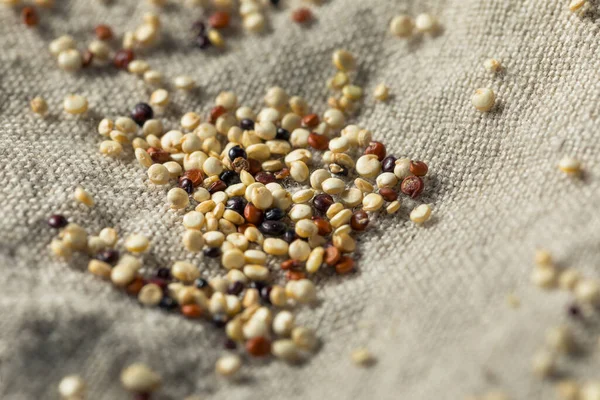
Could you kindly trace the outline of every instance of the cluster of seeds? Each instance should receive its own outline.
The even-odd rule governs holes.
[[[576,301],[568,307],[568,316],[577,321],[587,315],[594,315],[600,302],[600,284],[597,280],[584,277],[575,268],[559,268],[554,262],[550,253],[545,250],[538,250],[535,255],[535,265],[531,277],[534,284],[544,289],[548,290],[557,288],[571,293]],[[578,343],[572,329],[567,325],[559,325],[547,330],[543,348],[536,352],[532,359],[532,369],[535,375],[541,378],[548,379],[554,378],[561,372],[556,369],[560,357],[572,357],[584,350],[583,343]],[[561,400],[589,400],[598,399],[600,395],[600,382],[596,381],[580,382],[567,378],[556,383],[557,394]]]
[[[225,328],[227,349],[233,350],[242,345],[250,357],[274,356],[291,363],[306,358],[317,346],[316,334],[309,328],[296,325],[290,307],[313,303],[318,296],[312,278],[318,271],[328,270],[336,274],[348,274],[356,268],[352,256],[357,246],[355,236],[368,228],[371,220],[380,213],[394,214],[401,208],[401,195],[411,202],[423,193],[428,166],[423,162],[389,155],[383,143],[373,140],[370,130],[346,123],[346,113],[331,107],[320,116],[312,112],[304,98],[289,95],[281,87],[271,87],[264,96],[265,106],[257,113],[250,107],[239,105],[237,96],[231,92],[221,92],[205,120],[195,112],[184,113],[178,128],[166,131],[162,122],[154,117],[154,107],[168,104],[168,92],[153,93],[150,102],[135,105],[130,116],[101,120],[97,132],[109,138],[100,144],[100,153],[114,157],[120,156],[124,145],[133,147],[136,159],[146,171],[151,185],[175,185],[167,193],[167,203],[180,214],[185,231],[182,238],[183,247],[193,253],[202,252],[205,258],[218,258],[227,274],[208,280],[202,277],[198,266],[186,261],[177,261],[168,267],[148,272],[135,255],[148,251],[149,240],[141,235],[131,235],[122,243],[129,254],[118,257],[116,232],[89,237],[84,229],[58,216],[51,217],[50,226],[62,229],[50,246],[57,256],[68,257],[73,250],[87,251],[93,258],[87,269],[137,298],[142,305],[177,310],[188,319],[210,319],[216,326]],[[230,353],[217,360],[216,372],[228,376],[234,374],[242,365],[241,355]],[[342,73],[354,69],[356,61],[350,52],[339,50],[334,53],[333,63]],[[429,205],[421,204],[409,214],[417,225],[426,222],[432,213]],[[342,96],[350,103],[359,100],[362,88],[345,83]],[[95,202],[82,188],[78,188],[74,197],[85,205],[92,206]],[[369,364],[371,357],[365,350],[352,357],[360,364]]]
[[[392,35],[403,38],[409,38],[416,32],[419,34],[426,34],[424,33],[435,34],[439,28],[438,20],[433,16],[426,13],[421,13],[414,18],[404,14],[397,15],[391,19],[389,28]]]

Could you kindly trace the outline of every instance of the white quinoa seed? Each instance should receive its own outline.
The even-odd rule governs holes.
[[[285,310],[277,313],[273,320],[272,326],[273,328],[273,332],[280,336],[286,337],[290,335],[293,328],[295,324],[295,320],[294,315],[289,311]]]
[[[98,40],[94,40],[88,45],[88,49],[92,54],[94,59],[101,62],[105,62],[109,58],[111,50],[108,44],[103,41]]]
[[[131,283],[135,278],[137,271],[131,268],[126,265],[119,264],[112,268],[110,275],[112,281],[115,286],[124,287]]]
[[[199,230],[189,229],[183,234],[182,242],[187,250],[193,252],[199,252],[203,250],[204,244],[204,238],[202,233]]]
[[[288,243],[281,239],[273,238],[265,238],[263,245],[263,249],[267,254],[274,255],[279,255],[277,256],[286,255],[288,252],[289,247]]]
[[[572,157],[566,157],[563,158],[559,161],[558,166],[559,170],[567,174],[576,175],[581,173],[581,165],[580,161]]]
[[[142,75],[151,67],[149,65],[146,61],[142,60],[133,60],[128,64],[127,68],[130,73],[141,76]]]
[[[313,249],[310,254],[306,262],[306,269],[308,273],[316,273],[320,268],[323,262],[325,252],[324,248],[319,246]]]
[[[431,207],[427,204],[421,204],[411,211],[410,216],[411,221],[412,221],[417,224],[421,224],[427,221],[431,216]]]
[[[363,177],[367,178],[371,178],[377,176],[381,170],[381,164],[378,159],[376,155],[368,154],[369,155],[364,155],[359,158],[356,163],[356,169],[357,173]]]
[[[150,104],[152,105],[164,107],[165,106],[169,103],[170,97],[168,91],[164,89],[157,89],[151,94],[150,99]]]
[[[217,361],[215,365],[215,370],[218,374],[226,377],[230,377],[238,372],[242,365],[242,360],[238,355],[232,354],[227,354],[227,355],[220,357]]]
[[[75,200],[80,203],[85,205],[88,207],[93,207],[95,203],[93,197],[82,187],[78,187],[75,189],[74,196]]]
[[[152,164],[148,169],[147,173],[148,177],[153,184],[160,185],[164,185],[168,183],[171,176],[168,170],[164,165],[160,164]]]
[[[162,83],[163,79],[163,75],[161,72],[154,70],[150,70],[146,71],[143,76],[144,81],[148,84],[151,85],[159,85]]]
[[[180,188],[173,188],[169,190],[167,196],[167,200],[170,205],[171,209],[181,209],[186,208],[189,204],[189,197],[186,191]]]
[[[394,214],[400,209],[401,205],[400,201],[397,200],[392,202],[386,207],[386,212],[389,214]]]
[[[63,35],[52,41],[49,46],[49,49],[52,55],[56,57],[63,51],[75,48],[76,44],[75,40],[71,36],[67,35]]]
[[[42,97],[38,96],[31,100],[30,105],[31,110],[36,114],[44,116],[48,111],[48,105]]]
[[[280,339],[272,342],[271,349],[272,354],[276,357],[290,363],[293,363],[299,360],[301,357],[300,353],[296,345],[292,340],[286,339]]]
[[[68,72],[73,72],[77,71],[82,68],[83,59],[82,55],[78,50],[74,49],[68,49],[61,51],[58,55],[58,64],[60,68]]]
[[[104,228],[100,231],[99,236],[107,245],[107,246],[111,247],[115,246],[118,240],[118,235],[117,231],[113,228],[107,227],[108,228]]]
[[[192,282],[200,276],[200,274],[197,267],[189,262],[185,261],[176,261],[171,268],[171,272],[174,277],[179,280],[183,282]]]
[[[491,58],[484,61],[483,65],[486,70],[487,71],[493,73],[498,72],[501,68],[501,63],[497,59]]]
[[[122,384],[124,388],[132,392],[139,393],[149,393],[154,391],[161,386],[161,380],[160,376],[143,363],[137,363],[129,366],[122,371],[120,378]]]
[[[100,261],[101,260],[91,259],[88,264],[88,271],[94,275],[104,279],[109,279],[111,275],[112,268],[110,264]]]
[[[569,4],[569,9],[571,12],[575,12],[579,10],[586,4],[587,0],[572,0]]]
[[[243,267],[243,273],[252,281],[265,281],[269,279],[269,275],[270,273],[268,268],[264,266],[258,265],[247,265]]]
[[[362,366],[367,366],[371,364],[374,360],[373,356],[369,350],[365,348],[358,348],[354,350],[353,350],[351,354],[351,358],[353,362],[357,365]]]
[[[332,56],[332,61],[335,67],[339,70],[344,72],[356,69],[356,62],[355,58],[353,54],[345,50],[339,49],[334,52]]]
[[[391,20],[390,25],[390,32],[394,35],[400,37],[407,37],[411,36],[413,30],[414,24],[412,18],[406,15],[397,15]]]
[[[138,301],[142,304],[148,306],[155,306],[159,304],[163,297],[163,291],[157,284],[149,283],[151,284],[144,285],[140,291],[138,295]]]
[[[546,351],[541,351],[536,353],[532,359],[532,367],[534,374],[541,378],[545,378],[552,374],[555,368],[555,359],[554,355]]]
[[[351,208],[357,206],[362,203],[363,197],[363,192],[356,188],[350,188],[341,193],[340,198],[344,205]]]
[[[84,399],[86,392],[86,384],[84,380],[81,376],[77,375],[70,375],[64,377],[60,382],[58,388],[59,393],[64,400],[71,400]]]
[[[376,86],[373,92],[373,95],[376,100],[384,102],[385,101],[389,98],[389,90],[387,86],[385,84],[381,83]]]
[[[374,193],[369,193],[364,197],[362,202],[364,211],[376,211],[380,209],[383,205],[384,201],[381,195]]]
[[[176,89],[181,90],[187,91],[192,90],[195,86],[195,80],[189,76],[185,75],[182,75],[175,77],[173,81],[173,84]]]
[[[394,169],[394,173],[398,179],[402,180],[411,174],[410,170],[410,166],[411,160],[406,158],[402,158],[404,159],[400,159],[396,160]]]
[[[297,239],[290,244],[288,250],[289,257],[294,260],[302,261],[306,261],[310,255],[311,249],[309,245],[305,240]]]
[[[136,253],[140,253],[144,252],[148,249],[149,245],[149,240],[145,236],[137,234],[133,234],[126,238],[125,243],[125,247],[129,252]]]
[[[88,102],[86,98],[80,95],[70,95],[65,98],[63,105],[66,112],[70,114],[80,114],[85,113],[88,109]]]
[[[234,269],[239,269],[243,267],[245,263],[245,259],[244,254],[241,250],[237,249],[233,249],[224,251],[221,259],[221,263],[227,270]]]
[[[417,31],[423,33],[427,33],[435,31],[437,27],[437,20],[429,14],[423,13],[416,16],[414,24]]]
[[[318,341],[315,334],[313,330],[305,327],[297,327],[292,330],[292,334],[291,336],[294,343],[300,348],[305,350],[312,351],[317,347]]]
[[[265,18],[261,13],[257,12],[252,13],[248,14],[243,17],[243,27],[247,30],[254,33],[259,33],[265,30]]]
[[[488,112],[494,107],[495,103],[495,94],[491,89],[487,88],[480,88],[475,91],[472,97],[472,103],[475,108],[479,111],[484,112]]]

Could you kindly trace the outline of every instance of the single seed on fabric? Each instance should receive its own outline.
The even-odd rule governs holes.
[[[258,12],[253,12],[248,14],[243,17],[243,27],[247,30],[254,33],[258,33],[262,32],[265,28],[265,24],[266,24],[264,16]]]
[[[42,115],[42,116],[46,114],[48,110],[48,106],[45,100],[41,97],[38,96],[31,100],[30,105],[31,109],[35,114]]]
[[[81,187],[77,187],[74,193],[74,197],[76,201],[85,205],[88,207],[93,207],[95,203],[93,198],[85,189]]]
[[[335,51],[332,56],[332,60],[335,67],[339,70],[344,72],[356,69],[356,61],[353,54],[345,50],[340,49]]]
[[[68,223],[67,219],[64,216],[57,214],[53,215],[52,215],[48,218],[47,222],[49,226],[55,229],[59,229],[65,227]]]
[[[68,72],[74,72],[82,68],[83,60],[81,53],[75,49],[67,49],[62,51],[58,55],[58,64],[60,68]]]
[[[295,22],[300,24],[305,23],[309,21],[313,18],[313,15],[309,8],[302,7],[297,9],[292,12],[292,20]]]
[[[575,175],[581,173],[581,165],[580,161],[572,157],[567,156],[561,159],[558,164],[558,168],[563,172],[567,174]]]
[[[135,234],[128,237],[125,241],[125,248],[130,252],[135,253],[139,253],[143,252],[147,250],[149,246],[149,240],[144,236],[137,234]]]
[[[497,72],[502,68],[501,65],[500,61],[497,60],[493,58],[491,58],[484,61],[483,65],[486,70],[493,73]]]
[[[71,400],[84,399],[86,396],[86,383],[83,378],[78,375],[70,375],[64,377],[60,382],[58,388],[59,393],[63,399],[67,400]]]
[[[396,36],[405,38],[411,36],[414,26],[412,18],[406,15],[397,15],[391,20],[390,25],[390,30],[392,34]]]
[[[418,224],[421,224],[425,222],[430,218],[431,214],[431,207],[427,204],[422,204],[417,207],[411,211],[410,216],[411,221],[412,221]]]
[[[97,260],[91,259],[88,264],[88,271],[94,275],[104,279],[110,279],[112,269],[110,264]]]
[[[67,113],[75,115],[85,113],[88,109],[88,102],[86,98],[82,96],[78,95],[70,95],[65,98],[63,105],[64,105],[64,109]]]
[[[495,94],[491,89],[487,88],[478,88],[472,97],[472,103],[475,108],[479,111],[484,112],[488,112],[494,107],[495,103]]]
[[[143,126],[145,122],[153,118],[153,110],[148,104],[144,103],[139,103],[134,106],[131,113],[131,117],[139,126]]]
[[[415,19],[415,28],[418,32],[425,33],[429,33],[435,31],[437,27],[437,20],[429,14],[423,13],[418,15]]]
[[[173,83],[176,89],[187,91],[190,90],[194,88],[196,83],[194,79],[186,75],[181,75],[174,78]]]
[[[532,359],[532,367],[534,374],[541,378],[546,378],[554,372],[555,368],[555,364],[556,360],[554,355],[544,350],[536,353]]]
[[[575,12],[579,10],[586,4],[587,0],[572,0],[569,5],[569,8],[571,12]]]
[[[135,56],[132,50],[130,49],[122,49],[118,51],[117,51],[114,57],[113,62],[115,66],[119,69],[123,69],[125,70],[127,69],[130,62],[134,60]]]
[[[149,393],[158,389],[162,384],[160,376],[143,363],[137,363],[129,366],[122,371],[120,378],[123,387],[128,390],[135,393]]]
[[[374,360],[373,356],[368,349],[364,348],[359,348],[352,351],[351,356],[352,361],[357,365],[362,366],[368,366],[373,364]]]

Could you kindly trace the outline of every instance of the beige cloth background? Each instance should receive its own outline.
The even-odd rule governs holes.
[[[184,110],[208,111],[219,90],[235,89],[243,103],[259,108],[266,87],[276,84],[305,97],[322,112],[328,95],[324,82],[334,71],[329,57],[340,46],[355,52],[360,62],[358,81],[369,95],[355,121],[371,129],[393,154],[428,161],[431,173],[423,200],[433,203],[434,219],[421,229],[406,218],[413,204],[406,200],[398,216],[382,218],[360,239],[360,273],[339,279],[325,276],[319,281],[321,305],[300,311],[300,320],[317,329],[324,346],[305,366],[291,367],[275,361],[245,363],[243,382],[229,383],[213,375],[214,361],[222,351],[223,334],[208,324],[193,323],[160,311],[140,308],[136,302],[86,273],[83,258],[68,264],[54,261],[46,249],[53,235],[44,218],[57,211],[97,232],[103,226],[116,226],[123,235],[139,231],[152,237],[154,259],[148,265],[167,265],[180,258],[202,263],[202,256],[191,256],[181,248],[181,216],[166,209],[164,189],[151,186],[131,154],[116,163],[98,154],[97,122],[104,116],[121,116],[152,91],[143,82],[128,74],[92,69],[72,76],[59,70],[47,50],[48,41],[66,32],[74,35],[82,45],[92,39],[91,28],[104,21],[120,32],[133,29],[149,7],[145,2],[122,1],[106,6],[96,1],[63,1],[43,16],[41,29],[26,29],[12,10],[0,8],[0,257],[4,285],[0,291],[0,398],[8,400],[56,399],[56,385],[65,374],[80,373],[89,381],[91,399],[126,399],[118,381],[120,370],[130,362],[145,361],[162,374],[165,382],[158,399],[179,399],[194,393],[208,399],[455,399],[501,386],[513,399],[553,399],[552,385],[534,380],[529,367],[531,355],[541,346],[545,329],[566,321],[564,309],[570,300],[565,293],[545,293],[529,284],[532,253],[538,245],[549,248],[563,264],[597,277],[600,234],[598,166],[600,97],[600,16],[597,1],[583,17],[568,12],[567,0],[441,1],[332,0],[315,10],[317,21],[307,29],[289,23],[289,7],[268,13],[273,32],[255,38],[241,33],[230,40],[231,51],[219,55],[201,52],[191,46],[188,28],[197,15],[174,5],[164,10],[164,44],[143,57],[169,76],[185,73],[195,77],[201,89],[188,95],[177,93],[165,117],[173,127]],[[388,36],[388,20],[397,12],[436,14],[444,28],[440,37],[402,40]],[[564,377],[598,378],[598,351],[591,351],[584,356],[559,360]],[[499,98],[495,113],[476,113],[469,98],[477,87],[493,87]],[[70,91],[88,96],[91,110],[85,118],[72,118],[62,113],[62,100]],[[580,158],[587,172],[585,180],[568,179],[555,168],[563,154]],[[352,366],[349,355],[356,346],[366,346],[377,356],[377,364],[368,370]],[[90,211],[70,200],[77,184],[83,184],[95,197],[98,205]],[[34,117],[27,104],[36,94],[47,98],[52,112],[46,120]],[[393,99],[376,105],[369,94],[380,81],[390,86]],[[494,77],[483,69],[482,62],[491,56],[501,59],[506,71]],[[593,350],[597,331],[577,326],[579,339]],[[512,291],[523,301],[519,310],[509,309],[504,298]],[[222,272],[214,262],[202,266],[209,277]]]

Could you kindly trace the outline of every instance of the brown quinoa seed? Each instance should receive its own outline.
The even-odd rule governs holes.
[[[305,116],[302,119],[301,123],[303,127],[308,128],[313,128],[319,125],[320,121],[318,115],[316,114],[309,114]]]
[[[346,256],[344,256],[340,258],[339,262],[335,265],[336,273],[341,274],[345,274],[350,272],[353,271],[354,267],[354,262],[351,257]]]
[[[386,152],[386,148],[381,142],[373,141],[371,142],[370,142],[368,147],[365,149],[364,153],[365,155],[369,154],[373,154],[377,156],[377,157],[380,162],[385,158]]]
[[[248,160],[249,164],[249,167],[248,172],[253,175],[255,175],[262,170],[261,162],[257,160],[249,158]]]
[[[231,165],[233,169],[236,173],[240,173],[242,170],[249,171],[250,167],[250,166],[249,162],[245,159],[241,157],[238,157],[233,160]]]
[[[84,68],[88,67],[92,64],[93,58],[93,53],[88,50],[87,50],[83,53],[82,58],[82,68]]]
[[[126,286],[126,292],[129,294],[133,296],[137,296],[141,290],[145,283],[144,284],[144,280],[142,277],[138,276],[130,284]]]
[[[247,222],[254,224],[258,224],[262,222],[263,215],[263,211],[254,206],[252,203],[249,203],[245,206],[244,211],[244,218],[245,218]]]
[[[358,210],[352,215],[350,223],[353,230],[358,231],[364,231],[367,227],[369,223],[369,219],[368,215],[365,211],[361,210]]]
[[[329,143],[329,139],[324,135],[320,135],[314,132],[313,132],[309,134],[308,140],[308,144],[313,148],[317,150],[324,150],[328,149]]]
[[[414,199],[420,195],[424,188],[424,184],[421,178],[416,176],[407,176],[403,181],[401,185],[401,192],[409,196]]]
[[[282,261],[281,268],[283,270],[289,270],[300,267],[300,262],[297,260],[289,259],[283,262]]]
[[[390,188],[380,188],[379,193],[386,201],[391,202],[397,200],[398,196],[397,192],[394,190]]]
[[[153,162],[158,163],[164,163],[170,160],[170,158],[171,158],[169,153],[161,149],[150,147],[147,151],[150,156],[151,157]]]
[[[410,164],[410,171],[413,175],[421,177],[426,175],[428,171],[428,167],[427,164],[421,161],[411,161]]]
[[[287,168],[283,168],[283,169],[275,174],[275,176],[277,180],[281,180],[286,178],[290,176],[290,170]]]
[[[304,272],[298,271],[289,270],[286,272],[286,276],[287,280],[292,281],[296,281],[301,280],[306,278],[306,274]]]
[[[133,61],[135,57],[133,51],[130,49],[122,49],[118,51],[117,52],[114,57],[114,64],[117,68],[126,70],[130,62]]]
[[[292,14],[292,20],[297,23],[304,23],[312,19],[312,12],[307,8],[303,7],[295,10]]]
[[[186,304],[181,307],[181,310],[182,314],[188,318],[193,319],[200,318],[203,314],[202,309],[199,305],[195,304]]]
[[[227,111],[224,107],[219,105],[211,109],[209,116],[209,122],[213,124],[217,121],[217,119]]]
[[[202,184],[202,183],[204,179],[204,175],[202,171],[198,169],[192,169],[185,171],[185,173],[180,177],[179,182],[180,182],[184,179],[189,179],[192,183],[194,187],[197,187]]]
[[[230,17],[229,13],[222,11],[217,11],[210,16],[209,20],[209,24],[215,29],[221,29],[225,28],[229,25],[230,21]]]
[[[248,340],[246,343],[246,349],[249,354],[255,357],[262,357],[270,354],[271,348],[271,342],[265,337],[260,336]]]
[[[325,249],[325,257],[324,262],[329,266],[333,266],[337,264],[341,257],[341,253],[339,249],[338,250],[335,246],[331,246]]]
[[[38,24],[39,20],[38,15],[34,7],[27,6],[22,9],[22,13],[21,13],[24,24],[30,27],[35,26]]]
[[[211,184],[210,185],[207,189],[211,195],[212,194],[218,192],[220,192],[227,188],[227,184],[219,179]]]
[[[332,228],[330,222],[321,217],[313,216],[312,219],[318,229],[318,235],[323,236],[327,236],[332,232]]]
[[[113,34],[112,30],[108,25],[100,24],[95,27],[95,34],[98,39],[103,41],[107,41],[112,39],[113,38]]]

